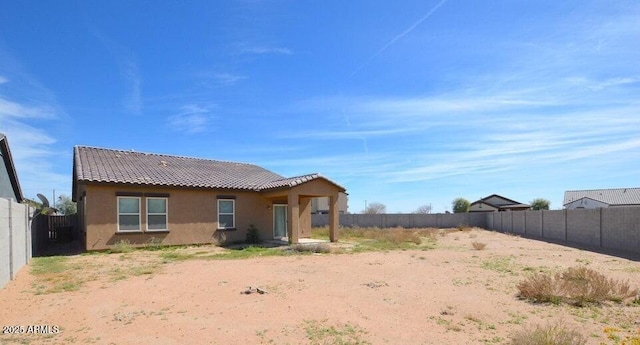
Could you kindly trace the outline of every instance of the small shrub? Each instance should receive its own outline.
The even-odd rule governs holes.
[[[577,331],[568,329],[556,324],[555,325],[537,326],[534,328],[526,328],[513,334],[511,344],[516,345],[583,345],[587,343],[586,338]]]
[[[261,240],[259,231],[252,223],[247,230],[246,239],[246,243],[252,244],[256,244],[261,243]]]
[[[145,244],[145,248],[147,248],[149,250],[156,251],[161,249],[164,247],[162,243],[162,239],[154,237],[151,237]]]
[[[476,250],[481,250],[485,249],[486,245],[486,243],[483,243],[475,241],[472,244],[473,248]]]
[[[128,239],[124,239],[124,240],[117,241],[111,249],[110,251],[113,253],[127,253],[131,252],[135,249],[134,248]]]
[[[217,231],[213,234],[211,242],[214,246],[223,246],[227,244],[227,238],[225,233],[220,231]]]
[[[546,302],[557,303],[563,302],[578,306],[583,306],[590,303],[601,303],[607,301],[620,302],[626,299],[637,297],[638,293],[638,289],[631,289],[628,283],[608,278],[596,271],[585,267],[574,267],[553,275],[542,273],[535,274],[518,284],[519,295],[524,298],[537,302],[546,303]]]
[[[459,224],[457,228],[459,231],[468,232],[473,230],[473,228],[468,225],[464,224]]]
[[[518,284],[519,295],[524,298],[541,303],[549,303],[558,304],[562,301],[560,288],[552,275],[537,273]]]

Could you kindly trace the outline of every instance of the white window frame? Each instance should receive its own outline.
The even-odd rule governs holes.
[[[141,221],[141,212],[142,214],[141,205],[141,198],[139,197],[127,196],[118,196],[117,199],[117,232],[124,233],[138,232],[142,232]],[[120,227],[120,216],[122,215],[137,215],[139,220],[138,226],[138,230],[121,230]],[[120,202],[119,204],[120,199],[137,199],[138,203],[138,213],[120,213]]]
[[[224,199],[222,198],[217,200],[217,210],[218,220],[217,225],[218,223],[217,229],[222,230],[236,229],[235,212],[236,207],[235,206],[235,199]],[[220,202],[223,201],[231,201],[233,206],[233,212],[231,213],[220,213]],[[220,216],[223,215],[232,215],[233,217],[233,226],[231,227],[221,227]]]
[[[169,231],[168,226],[168,198],[164,197],[147,197],[146,200],[146,231],[149,232],[165,232]],[[149,216],[159,216],[164,214],[165,218],[165,228],[163,229],[150,229],[149,226]],[[149,200],[164,200],[165,202],[165,213],[150,213],[149,210]]]

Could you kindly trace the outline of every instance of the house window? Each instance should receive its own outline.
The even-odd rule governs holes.
[[[140,220],[140,197],[118,197],[118,232],[125,232],[140,231],[141,229]]]
[[[167,222],[167,202],[168,198],[146,198],[147,206],[147,231],[168,231]]]
[[[235,228],[235,200],[223,199],[218,199],[218,229],[231,229]]]

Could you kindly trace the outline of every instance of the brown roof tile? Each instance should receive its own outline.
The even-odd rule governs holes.
[[[250,190],[258,191],[267,189],[288,188],[319,178],[326,179],[318,174],[312,174],[289,178],[284,177],[256,165],[168,155],[80,146],[76,146],[74,154],[74,179],[78,181],[91,182],[134,184],[161,186],[227,189]],[[326,180],[344,189],[328,179]]]

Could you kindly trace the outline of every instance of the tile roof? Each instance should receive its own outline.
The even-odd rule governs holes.
[[[322,178],[323,179],[327,179],[317,173],[313,173],[315,174],[310,174],[304,175],[288,178],[284,178],[279,180],[273,181],[262,186],[260,190],[283,188],[289,188],[313,180]]]
[[[74,152],[74,181],[106,183],[140,184],[144,185],[182,187],[228,189],[262,191],[260,190],[292,187],[319,178],[325,178],[318,174],[312,174],[286,178],[256,165],[187,157],[100,148],[81,146],[76,146]],[[325,179],[333,184],[344,189],[330,180]]]
[[[565,192],[563,205],[566,205],[577,200],[579,200],[586,197],[592,199],[611,205],[640,205],[640,188],[616,188],[614,189],[577,190],[569,191]]]

